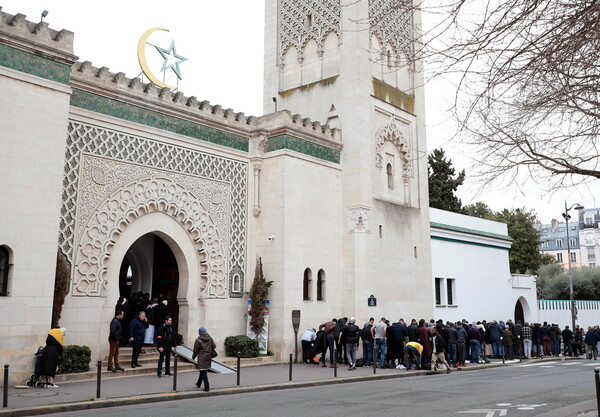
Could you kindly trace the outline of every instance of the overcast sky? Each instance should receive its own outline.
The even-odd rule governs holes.
[[[2,11],[10,14],[23,13],[29,21],[39,22],[43,10],[49,10],[45,20],[54,30],[67,29],[75,33],[75,53],[81,61],[91,61],[95,67],[107,67],[114,73],[123,72],[129,77],[136,77],[141,73],[136,52],[138,40],[144,32],[153,27],[167,28],[171,32],[157,34],[161,46],[168,48],[166,38],[175,40],[177,53],[189,59],[180,66],[182,77],[178,88],[187,96],[196,96],[199,101],[203,100],[252,115],[262,115],[264,0],[200,0],[180,2],[176,1],[114,1],[92,2],[80,0],[0,0]],[[596,183],[590,188],[557,192],[550,195],[533,186],[525,190],[478,190],[468,183],[469,175],[466,158],[448,135],[452,130],[447,121],[447,109],[453,92],[448,86],[439,83],[426,86],[427,130],[428,148],[443,147],[452,159],[456,169],[467,169],[467,182],[458,190],[464,204],[481,201],[495,209],[525,207],[536,211],[541,222],[548,223],[553,218],[561,219],[565,198],[569,204],[578,202],[588,207],[597,207],[594,195],[600,196],[600,184]]]

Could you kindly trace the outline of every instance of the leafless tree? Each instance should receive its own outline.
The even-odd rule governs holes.
[[[429,70],[435,75],[453,79],[456,86],[453,111],[459,126],[461,143],[473,146],[471,154],[481,179],[488,183],[496,181],[520,182],[532,179],[549,189],[594,180],[600,177],[598,138],[600,131],[600,1],[592,0],[424,0],[415,6],[429,25],[424,27],[416,44],[422,46],[415,51],[415,59],[424,59]],[[406,0],[395,0],[390,7],[406,7]]]

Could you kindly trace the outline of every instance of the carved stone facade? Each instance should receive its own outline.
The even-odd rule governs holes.
[[[414,11],[411,0],[403,0],[391,2],[388,0],[369,0],[369,13],[370,33],[375,34],[382,43],[389,43],[394,47],[397,53],[403,51],[406,53],[412,52],[414,39],[413,32],[413,21],[412,14]]]
[[[143,214],[154,211],[164,212],[182,224],[196,245],[201,272],[200,291],[205,298],[226,298],[228,293],[228,280],[234,269],[240,278],[239,290],[231,296],[241,296],[243,288],[243,273],[245,269],[246,227],[246,200],[247,164],[240,162],[83,123],[71,121],[69,125],[69,137],[64,182],[60,242],[62,251],[74,267],[72,294],[76,296],[102,296],[107,283],[104,278],[111,247],[127,225]]]
[[[105,277],[112,247],[127,226],[138,218],[150,212],[160,211],[177,220],[188,233],[195,246],[200,266],[200,293],[206,298],[225,298],[227,294],[226,267],[230,213],[230,188],[228,184],[117,161],[83,154],[79,184],[79,197],[75,236],[76,246],[72,292],[73,296],[104,296],[108,283]]]
[[[388,123],[378,129],[376,137],[376,156],[375,165],[380,171],[383,167],[383,146],[386,141],[388,141],[392,143],[398,151],[402,162],[403,175],[403,179],[406,183],[412,174],[412,166],[410,144],[398,127],[392,117]]]
[[[353,207],[348,207],[347,212],[347,229],[349,233],[370,233],[370,225],[369,220],[370,212],[371,208],[364,206],[355,206]]]
[[[335,32],[338,36],[339,43],[342,39],[340,21],[341,4],[340,0],[282,0],[279,9],[280,16],[279,25],[279,49],[280,59],[282,60],[285,53],[290,46],[295,46],[300,54],[299,58],[301,58],[301,52],[306,42],[310,39],[314,39],[317,43],[318,47],[321,48],[326,37],[330,32]]]

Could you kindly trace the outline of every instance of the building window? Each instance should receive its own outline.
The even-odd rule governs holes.
[[[557,262],[559,263],[563,263],[563,258],[562,253],[558,253],[556,254]]]
[[[324,301],[325,299],[325,274],[324,270],[320,269],[318,272],[317,285],[317,300],[320,301]]]
[[[571,252],[570,255],[570,261],[572,262],[576,262],[576,254],[575,252]]]
[[[8,296],[8,274],[10,265],[9,262],[9,254],[8,250],[4,247],[0,245],[0,296]]]
[[[577,247],[577,242],[576,238],[570,238],[569,240],[569,244],[571,248],[576,247]]]
[[[448,279],[446,280],[447,290],[447,304],[450,305],[454,305],[455,303],[455,296],[454,298],[455,292],[455,279]]]
[[[588,247],[587,250],[588,251],[587,255],[588,261],[595,261],[596,259],[595,252],[595,248],[591,247]]]
[[[386,167],[387,177],[387,183],[388,189],[393,190],[394,188],[394,181],[392,164],[390,163],[388,163]]]
[[[594,241],[593,234],[591,233],[586,233],[585,238],[585,244],[588,245],[594,245]]]
[[[392,66],[391,51],[388,50],[387,53],[387,67],[389,68],[393,67]]]
[[[312,285],[312,272],[310,268],[306,268],[304,272],[303,283],[303,300],[306,301],[310,301],[311,299]]]
[[[556,248],[562,248],[563,246],[563,244],[562,239],[557,239],[556,242]]]
[[[585,220],[585,224],[589,226],[592,226],[593,224],[593,217],[586,217]]]
[[[233,277],[232,282],[232,292],[239,293],[241,292],[241,278],[239,274],[235,274]]]
[[[548,249],[548,241],[544,241],[542,242],[541,243],[541,249]]]
[[[442,284],[442,278],[435,278],[435,295],[436,305],[441,305],[442,303],[442,296],[441,292]]]

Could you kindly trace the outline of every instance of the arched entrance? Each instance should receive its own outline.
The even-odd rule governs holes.
[[[129,319],[145,308],[146,301],[156,298],[160,304],[167,300],[166,314],[173,317],[173,328],[177,332],[179,321],[179,305],[177,299],[179,284],[178,264],[173,252],[167,243],[160,237],[153,233],[147,233],[135,241],[128,249],[121,264],[119,278],[119,288],[120,296],[129,299],[130,307]]]
[[[531,310],[529,304],[525,298],[521,296],[517,300],[515,304],[514,315],[515,323],[517,319],[523,323],[532,321],[532,315]]]
[[[526,322],[525,321],[523,307],[520,300],[517,300],[515,307],[514,314],[515,324],[518,320],[522,323]]]

